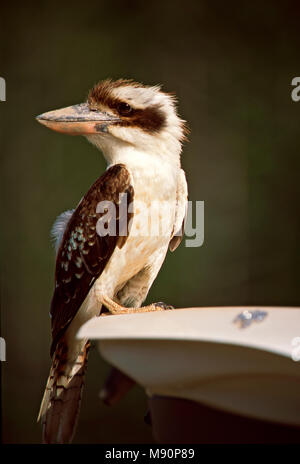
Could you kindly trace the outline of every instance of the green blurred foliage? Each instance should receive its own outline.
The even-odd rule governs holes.
[[[300,105],[291,100],[291,79],[299,74],[299,3],[295,1],[216,2],[212,1],[115,1],[53,2],[1,4],[0,45],[0,74],[7,82],[7,101],[0,104],[2,226],[1,231],[1,334],[7,341],[7,362],[2,364],[3,441],[10,443],[40,442],[40,428],[35,421],[49,368],[50,324],[48,310],[53,287],[54,253],[49,240],[49,231],[56,216],[65,209],[72,208],[106,167],[102,155],[82,138],[74,138],[52,133],[36,123],[35,116],[48,110],[83,101],[91,85],[104,78],[131,78],[149,84],[163,83],[164,89],[178,95],[180,115],[188,121],[192,133],[183,151],[182,162],[188,177],[190,200],[205,200],[205,243],[200,249],[181,247],[168,257],[149,295],[148,301],[165,301],[176,306],[237,305],[299,305],[299,170],[300,166],[299,119]],[[91,354],[85,394],[75,443],[152,442],[151,431],[142,421],[147,406],[144,393],[136,387],[116,408],[108,409],[99,402],[97,395],[109,368],[94,349]]]

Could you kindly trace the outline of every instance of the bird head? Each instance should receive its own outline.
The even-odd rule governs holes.
[[[116,153],[127,152],[129,148],[139,152],[158,153],[162,154],[168,152],[171,156],[179,158],[181,150],[181,144],[185,137],[186,130],[185,122],[178,117],[176,109],[176,100],[174,96],[161,91],[160,86],[146,86],[133,81],[120,79],[116,81],[109,80],[101,81],[91,89],[86,102],[39,115],[37,119],[40,123],[53,130],[72,135],[84,135],[92,143],[102,150],[105,156],[110,162],[116,158]]]

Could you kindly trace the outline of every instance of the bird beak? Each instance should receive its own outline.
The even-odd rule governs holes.
[[[107,126],[121,121],[120,118],[112,114],[95,110],[91,110],[87,102],[81,104],[75,105],[41,114],[35,118],[40,122],[40,123],[53,130],[59,132],[71,135],[86,135],[107,132]]]

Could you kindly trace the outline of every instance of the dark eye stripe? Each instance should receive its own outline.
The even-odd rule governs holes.
[[[118,125],[125,127],[138,127],[145,131],[149,133],[156,133],[165,127],[166,123],[166,118],[164,112],[161,110],[159,105],[153,105],[144,109],[136,109],[133,111],[133,115],[118,123]]]
[[[144,109],[139,109],[132,107],[127,103],[120,100],[112,96],[110,90],[105,87],[98,86],[91,90],[88,99],[89,104],[94,107],[100,104],[108,107],[125,118],[118,125],[125,127],[138,127],[149,133],[158,132],[166,126],[166,118],[165,114],[159,105],[154,105],[147,107]],[[127,112],[127,105],[131,110]]]

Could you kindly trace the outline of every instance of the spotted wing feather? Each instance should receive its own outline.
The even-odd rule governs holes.
[[[55,289],[51,304],[52,332],[51,356],[54,353],[57,343],[78,311],[94,282],[102,273],[116,246],[122,247],[126,241],[127,235],[121,237],[118,232],[122,226],[119,214],[120,204],[120,199],[126,192],[128,205],[132,202],[134,193],[130,178],[130,174],[124,165],[119,164],[111,167],[94,183],[77,207],[67,225],[57,254],[55,278]],[[116,213],[116,226],[114,235],[99,236],[96,229],[98,221],[104,214],[97,212],[97,205],[102,201],[114,202]],[[130,221],[132,215],[127,212],[127,225]]]

